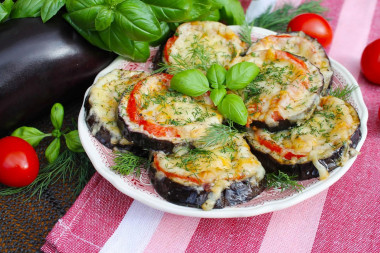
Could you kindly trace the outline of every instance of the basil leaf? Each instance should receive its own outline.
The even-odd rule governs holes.
[[[217,89],[213,89],[210,94],[210,97],[213,102],[216,105],[214,106],[218,106],[223,99],[227,93],[226,89],[224,88],[221,88]]]
[[[160,22],[160,25],[162,33],[161,37],[157,40],[153,41],[149,43],[152,46],[158,46],[162,44],[163,42],[167,40],[170,35],[170,28],[168,24],[169,23],[164,22]]]
[[[150,55],[149,44],[146,42],[135,41],[131,40],[126,37],[124,32],[118,27],[115,20],[111,25],[111,26],[103,31],[99,32],[99,35],[104,44],[112,51],[122,56],[129,58],[134,61],[144,62],[148,59]]]
[[[110,9],[104,8],[97,14],[95,21],[95,27],[97,31],[101,31],[104,30],[110,26],[114,19],[114,14]]]
[[[186,19],[187,16],[190,11],[191,5],[191,1],[185,0],[175,0],[177,1],[169,0],[141,0],[144,2],[149,5],[152,9],[158,20],[168,22],[180,22]]]
[[[45,0],[45,1],[41,9],[41,17],[44,23],[48,21],[50,19],[55,15],[56,15],[59,10],[65,5],[65,0]]]
[[[95,5],[97,6],[93,6],[78,10],[69,13],[70,18],[73,23],[80,28],[84,30],[96,30],[95,25],[95,20],[99,12],[106,7],[102,5]]]
[[[41,10],[41,8],[44,2],[44,0],[18,0],[14,5],[11,14],[11,18],[21,18],[32,17],[36,17],[40,16]]]
[[[28,143],[34,147],[35,147],[39,144],[42,139],[48,136],[51,136],[51,134],[46,134],[35,128],[31,127],[21,127],[12,132],[11,136],[13,136],[21,138],[28,142]]]
[[[206,75],[209,82],[212,85],[216,84],[218,86],[216,87],[220,87],[224,84],[226,77],[227,70],[222,66],[218,64],[213,64],[208,70]]]
[[[220,11],[221,15],[221,19],[225,21],[228,25],[241,25],[245,22],[245,17],[244,10],[239,0],[223,0],[220,2],[223,2],[223,6]]]
[[[206,15],[201,16],[200,19],[202,21],[219,21],[220,19],[220,11],[218,10],[214,10],[210,12]]]
[[[47,148],[45,152],[45,156],[47,159],[49,163],[50,163],[54,162],[57,158],[59,154],[60,150],[60,140],[59,138],[55,138],[50,144]]]
[[[113,7],[122,2],[126,0],[105,0],[105,1],[109,6]]]
[[[84,150],[79,137],[78,130],[76,130],[69,132],[70,133],[64,135],[67,147],[72,151],[75,152],[84,152]]]
[[[248,112],[242,99],[242,98],[237,95],[233,94],[227,94],[218,106],[218,109],[221,114],[232,121],[241,125],[246,125],[247,122]]]
[[[198,20],[200,16],[202,16],[206,14],[209,14],[213,6],[213,4],[212,0],[193,0],[193,4],[191,8],[187,18],[186,21],[189,21]]]
[[[63,106],[59,103],[55,103],[52,108],[51,111],[50,117],[52,124],[53,125],[55,129],[61,129],[64,115],[64,110]]]
[[[207,78],[200,70],[194,69],[189,69],[191,70],[186,70],[178,73],[173,76],[170,83],[170,87],[175,90],[189,96],[199,96],[203,94],[209,90],[209,84]]]
[[[90,8],[94,6],[105,5],[106,2],[103,0],[66,0],[66,8],[69,13],[87,8]]]
[[[6,0],[2,3],[0,3],[0,23],[6,21],[8,18],[11,12],[12,8],[14,4],[13,0]]]
[[[150,7],[144,3],[139,0],[129,0],[118,4],[114,10],[115,12],[115,22],[121,30],[129,39],[137,41],[153,41],[159,39],[161,35],[161,30],[160,25],[158,21]]]
[[[232,66],[228,71],[226,75],[226,84],[229,89],[234,90],[241,89],[245,87],[251,82],[254,80],[254,79],[258,74],[260,70],[257,66],[256,64],[249,62],[242,62]]]
[[[71,14],[64,14],[63,17],[77,32],[89,42],[93,45],[98,47],[104,50],[109,51],[111,51],[110,50],[106,44],[102,41],[98,33],[99,32],[94,31],[84,30],[80,28],[71,20],[70,15]]]

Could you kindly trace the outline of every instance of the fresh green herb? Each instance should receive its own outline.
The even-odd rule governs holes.
[[[229,143],[232,142],[233,137],[237,135],[240,132],[235,128],[234,128],[232,123],[228,126],[220,124],[213,124],[209,127],[208,127],[206,131],[206,135],[202,136],[199,141],[200,145],[205,148],[206,147],[210,147],[218,145],[225,146]]]
[[[226,75],[226,85],[228,89],[235,90],[242,89],[244,88],[256,78],[260,71],[256,64],[249,62],[241,62],[232,66],[228,71]]]
[[[251,36],[252,30],[252,26],[250,26],[245,20],[244,22],[240,27],[240,31],[239,33],[241,40],[248,44],[248,46],[251,46],[252,44],[252,40]]]
[[[41,19],[42,19],[44,23],[48,21],[50,19],[57,14],[57,13],[65,4],[66,0],[44,0],[44,2],[41,8]]]
[[[303,3],[296,7],[291,4],[286,3],[280,8],[271,12],[271,7],[267,9],[267,11],[253,21],[251,24],[252,25],[260,27],[279,32],[286,32],[287,26],[290,21],[296,16],[300,14],[306,13],[310,13],[323,14],[327,9],[321,6],[322,0],[317,1],[308,1]]]
[[[226,76],[227,71],[226,70],[224,67],[218,64],[213,64],[207,71],[206,76],[212,88],[222,88],[225,82]]]
[[[221,114],[225,117],[241,125],[245,125],[247,123],[248,113],[247,109],[241,97],[235,94],[227,94],[218,106],[218,109]]]
[[[141,171],[141,167],[145,167],[145,168],[149,166],[149,160],[135,155],[129,151],[125,152],[116,151],[114,154],[115,154],[114,163],[116,164],[111,167],[111,168],[119,173],[123,175],[128,175],[132,173],[135,173],[136,175],[140,175]]]
[[[189,170],[188,167],[191,163],[193,165],[192,167],[193,169],[199,167],[196,165],[196,161],[199,161],[199,159],[206,159],[210,162],[214,159],[213,154],[211,151],[202,149],[200,148],[194,148],[192,149],[191,149],[185,154],[181,156],[181,162],[176,164],[176,166]]]
[[[280,191],[283,191],[287,189],[292,189],[298,191],[298,192],[303,190],[304,186],[300,184],[298,184],[298,182],[294,180],[295,176],[290,176],[286,174],[281,171],[278,171],[278,174],[274,173],[270,173],[266,174],[267,182],[267,187],[270,188],[278,188],[282,190]]]
[[[178,0],[174,1],[170,0],[159,0],[161,1],[153,0],[141,0],[145,3],[149,5],[152,9],[156,16],[159,21],[170,22],[183,22],[189,15],[190,11],[192,8],[192,2],[187,0]]]
[[[340,87],[336,87],[332,89],[329,91],[329,95],[339,98],[343,100],[347,100],[352,92],[358,88],[358,86],[352,85],[346,85],[348,86]]]
[[[14,4],[13,0],[6,0],[2,3],[0,3],[0,23],[4,22],[9,18],[12,8]]]
[[[203,94],[209,90],[209,84],[207,78],[200,70],[194,69],[189,69],[191,70],[186,70],[178,73],[173,76],[170,83],[170,87],[175,90],[189,96],[199,96]]]
[[[227,90],[223,87],[219,88],[212,89],[210,96],[210,97],[213,102],[217,107],[226,95],[227,94]]]
[[[68,129],[63,131],[61,131],[64,114],[64,107],[59,103],[57,103],[52,106],[50,117],[54,130],[50,133],[46,134],[35,128],[23,126],[15,130],[11,135],[24,139],[26,141],[34,147],[36,147],[40,142],[43,138],[51,136],[55,138],[48,147],[45,152],[45,156],[50,163],[54,162],[57,159],[60,152],[61,145],[60,140],[61,136],[63,135],[65,139],[67,147],[74,152],[85,152],[80,142],[79,137],[78,131],[74,130],[67,133]]]
[[[11,13],[11,18],[20,18],[35,17],[39,17],[41,12],[41,9],[44,3],[44,0],[17,0],[13,6]]]
[[[198,36],[194,35],[194,42],[190,44],[186,51],[187,53],[183,56],[179,54],[172,54],[171,57],[173,60],[170,64],[166,63],[160,64],[161,67],[155,71],[155,73],[159,72],[166,71],[170,74],[174,75],[180,72],[185,70],[196,69],[206,72],[211,65],[216,63],[212,58],[211,51],[207,49],[203,43],[200,43],[201,39]]]
[[[22,196],[28,194],[28,198],[38,195],[40,199],[42,193],[51,185],[53,185],[61,179],[65,182],[66,178],[70,181],[74,179],[78,181],[73,192],[77,196],[93,174],[94,170],[89,159],[85,153],[76,153],[69,150],[64,150],[55,161],[40,169],[38,176],[30,185],[18,188],[11,187],[0,189],[0,196],[19,194]]]
[[[234,25],[242,25],[245,20],[245,17],[244,10],[239,0],[214,0],[214,1],[219,3],[223,7],[220,9],[221,15],[221,19],[225,21],[227,24]]]

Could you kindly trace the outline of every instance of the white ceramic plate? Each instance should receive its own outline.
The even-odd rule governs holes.
[[[211,218],[244,217],[249,216],[253,216],[286,208],[301,202],[321,192],[329,187],[343,176],[354,163],[356,157],[351,159],[342,167],[337,168],[331,172],[329,177],[325,180],[312,179],[299,182],[306,187],[302,192],[297,192],[293,190],[286,190],[282,192],[275,189],[266,190],[257,197],[248,202],[237,206],[208,211],[204,211],[200,209],[176,205],[168,202],[159,196],[155,191],[150,183],[147,173],[143,172],[139,178],[132,176],[123,176],[110,169],[113,163],[112,151],[100,144],[90,133],[85,121],[85,111],[82,105],[78,121],[78,126],[80,138],[84,148],[91,161],[98,172],[121,192],[149,206],[170,213],[187,216]],[[361,120],[361,129],[362,137],[358,144],[356,150],[360,150],[367,135],[367,126],[368,112],[363,100],[362,94],[359,87],[351,95],[349,101],[356,109]],[[95,80],[104,75],[117,68],[132,70],[140,70],[149,71],[152,65],[151,59],[144,63],[139,63],[129,62],[119,57],[105,69],[99,73]],[[339,63],[331,59],[332,66],[335,72],[333,82],[333,86],[358,85],[356,81],[350,73]],[[261,38],[275,33],[268,30],[260,28],[253,28],[252,35],[253,39]],[[158,50],[152,47],[152,56]],[[236,32],[239,27],[232,27]],[[86,97],[89,90],[87,90],[85,97]]]

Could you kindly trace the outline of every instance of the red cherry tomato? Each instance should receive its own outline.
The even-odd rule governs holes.
[[[293,18],[289,23],[287,29],[289,31],[302,31],[308,35],[318,40],[318,41],[323,47],[327,47],[331,43],[333,35],[332,29],[329,23],[321,16],[317,14],[311,13],[307,13],[305,14],[301,14]]]
[[[39,163],[37,155],[33,147],[29,143],[18,137],[9,136],[4,138],[0,139],[0,183],[13,187],[20,187],[28,185],[34,181],[38,174],[39,168]]]
[[[362,72],[367,79],[372,82],[378,84],[380,84],[380,39],[378,39],[367,45],[362,54],[361,61],[361,68]]]

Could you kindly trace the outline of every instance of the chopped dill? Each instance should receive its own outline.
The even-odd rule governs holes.
[[[31,184],[20,188],[14,187],[8,187],[0,190],[0,196],[6,196],[20,193],[19,197],[29,194],[26,201],[37,194],[40,199],[43,192],[48,189],[48,187],[56,183],[61,179],[64,183],[67,178],[70,181],[74,179],[78,179],[78,181],[72,193],[76,196],[79,194],[95,171],[94,170],[90,161],[85,153],[77,153],[69,150],[64,150],[55,161],[46,165],[45,167],[41,168],[37,177]]]
[[[211,65],[218,62],[212,59],[212,51],[204,45],[201,40],[198,36],[194,35],[193,42],[187,49],[187,54],[183,56],[179,54],[172,54],[171,57],[174,60],[170,64],[166,63],[159,64],[161,67],[154,72],[155,73],[166,71],[170,74],[174,75],[175,74],[180,72],[184,70],[193,69],[198,69],[202,71],[206,72]]]
[[[286,32],[287,26],[291,19],[300,14],[307,13],[311,13],[322,14],[328,10],[321,5],[322,0],[317,1],[308,1],[303,3],[296,7],[291,4],[285,4],[280,8],[271,12],[272,6],[267,9],[266,12],[261,15],[253,21],[250,25],[252,25],[260,27],[279,32]]]
[[[267,181],[267,185],[268,189],[270,188],[274,188],[281,189],[281,191],[283,191],[287,189],[292,189],[297,191],[298,192],[302,191],[305,187],[297,182],[298,181],[294,180],[295,176],[290,176],[286,174],[281,171],[278,171],[278,174],[274,173],[270,173],[266,174]]]
[[[143,167],[147,167],[149,164],[149,160],[145,158],[137,156],[132,153],[128,151],[125,152],[118,151],[114,152],[115,156],[114,161],[115,165],[111,166],[111,170],[112,169],[123,175],[128,175],[132,173],[135,173],[136,175],[140,175],[142,166]]]
[[[252,26],[248,26],[250,25],[245,21],[240,27],[240,34],[239,32],[240,38],[241,40],[248,44],[248,46],[251,46],[252,42],[251,36]]]
[[[208,127],[206,131],[206,135],[202,136],[199,141],[202,147],[209,147],[219,145],[225,146],[227,144],[232,141],[232,139],[235,135],[239,133],[239,132],[230,122],[230,125],[228,126],[220,124],[213,124],[209,127]]]
[[[332,89],[329,91],[329,95],[339,98],[346,101],[349,97],[349,96],[352,92],[358,88],[358,86],[352,85],[346,85],[348,86],[340,87],[336,87]]]

